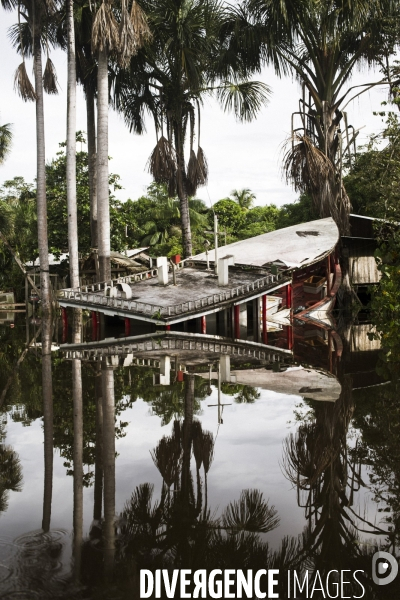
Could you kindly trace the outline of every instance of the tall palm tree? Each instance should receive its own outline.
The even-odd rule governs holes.
[[[244,188],[240,190],[233,190],[230,195],[234,201],[238,203],[240,207],[246,210],[250,209],[253,205],[256,198],[256,195],[248,188]]]
[[[48,32],[49,24],[54,13],[55,2],[51,0],[1,0],[2,7],[9,10],[14,8],[18,8],[18,27],[10,32],[14,43],[22,56],[23,61],[16,71],[15,80],[16,87],[23,100],[35,101],[36,107],[37,180],[37,212],[38,238],[40,265],[40,285],[42,309],[43,313],[49,313],[51,309],[51,290],[49,272],[47,217],[45,154],[44,114],[43,97],[44,90],[52,94],[57,93],[57,84],[52,62],[48,56],[44,73],[42,67],[42,54],[43,34]],[[25,64],[25,56],[26,52],[31,52],[33,56],[34,75],[35,85],[33,89],[27,74]],[[20,23],[21,15],[26,20],[23,28]]]
[[[245,0],[241,9],[245,24],[242,29],[253,28],[253,35],[249,37],[249,51],[254,51],[258,39],[260,44],[258,52],[259,61],[266,60],[273,64],[278,74],[291,74],[296,76],[303,88],[303,97],[300,101],[299,117],[301,121],[298,131],[294,133],[293,144],[285,158],[284,169],[297,190],[310,192],[322,217],[332,216],[343,234],[348,234],[350,205],[341,177],[341,161],[349,141],[341,132],[346,130],[345,108],[352,97],[370,88],[368,84],[356,91],[347,85],[356,65],[374,63],[393,41],[384,25],[385,20],[399,16],[398,5],[388,0],[358,0],[344,4],[335,0],[294,2],[290,0]]]
[[[5,124],[0,126],[0,165],[2,165],[7,157],[11,150],[12,136],[12,130],[10,124]]]
[[[241,57],[234,53],[229,52],[230,34],[226,33],[226,24],[230,19],[228,9],[223,9],[217,0],[143,0],[143,6],[147,14],[153,37],[152,43],[145,46],[141,52],[131,60],[130,71],[119,73],[115,85],[115,105],[123,114],[131,129],[135,129],[138,120],[144,109],[143,104],[138,99],[146,100],[153,96],[147,105],[155,120],[157,143],[149,160],[149,170],[157,182],[167,184],[170,197],[179,196],[183,251],[185,257],[192,255],[192,237],[188,199],[195,194],[198,187],[207,183],[208,175],[207,161],[200,144],[200,111],[203,97],[215,90],[224,110],[233,110],[240,120],[250,120],[267,100],[269,89],[265,84],[248,81],[248,72]]]
[[[92,50],[97,52],[98,60],[97,83],[97,197],[98,219],[98,239],[100,278],[105,281],[111,279],[110,250],[110,226],[108,160],[108,118],[109,88],[108,67],[110,55],[114,55],[123,65],[127,64],[130,58],[143,44],[149,36],[149,32],[145,16],[134,0],[129,14],[127,0],[116,3],[111,0],[102,0],[93,22],[92,37]],[[118,26],[113,10],[116,4],[120,14],[120,22]]]
[[[79,282],[78,233],[77,212],[76,179],[76,65],[75,42],[74,15],[74,0],[67,0],[67,18],[68,40],[68,72],[67,95],[67,132],[66,165],[67,206],[68,220],[68,234],[69,256],[70,284],[72,288],[79,288]]]

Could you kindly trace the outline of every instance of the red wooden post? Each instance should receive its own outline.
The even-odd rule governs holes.
[[[286,306],[287,308],[291,308],[292,306],[292,285],[290,282],[286,287]]]
[[[171,325],[167,324],[166,327],[166,331],[170,331],[171,329]]]
[[[92,341],[96,341],[97,339],[97,331],[98,319],[97,314],[95,311],[91,311],[92,331]]]
[[[179,382],[183,382],[184,380],[184,375],[183,371],[179,370],[177,372],[177,381]]]
[[[263,343],[267,345],[267,296],[266,294],[262,296],[262,335]]]
[[[125,318],[124,320],[125,324],[125,337],[128,337],[130,334],[130,320],[129,318]]]
[[[67,340],[68,330],[68,317],[67,310],[65,307],[61,307],[62,317],[63,328],[62,331],[62,341],[64,344]]]
[[[330,266],[331,266],[330,256],[328,256],[327,259],[326,275],[327,281],[327,295],[329,298],[330,294],[331,286],[331,282],[330,278],[331,270]]]
[[[291,350],[293,349],[293,328],[292,326],[288,326],[287,329],[287,339],[288,349]]]
[[[207,332],[206,317],[205,315],[201,317],[201,332],[202,334],[206,334]]]
[[[233,310],[234,308],[234,335],[235,339],[240,339],[240,305],[234,305]]]

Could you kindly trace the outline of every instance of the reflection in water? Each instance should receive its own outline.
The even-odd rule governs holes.
[[[86,356],[70,355],[70,360],[51,360],[51,322],[42,321],[42,385],[37,376],[37,358],[30,350],[14,382],[6,389],[20,400],[19,408],[7,406],[14,430],[13,446],[0,444],[0,508],[2,520],[16,519],[12,492],[21,488],[22,474],[24,448],[20,435],[22,425],[33,429],[36,420],[43,415],[45,461],[42,530],[14,538],[14,550],[1,555],[10,572],[7,594],[32,589],[31,597],[138,598],[138,572],[140,568],[281,569],[280,598],[287,597],[285,570],[326,574],[332,570],[365,569],[364,584],[370,598],[393,597],[393,585],[379,591],[370,586],[370,556],[380,543],[395,554],[398,546],[400,517],[399,422],[396,385],[362,389],[363,379],[373,386],[377,382],[363,349],[358,348],[348,331],[318,337],[308,325],[295,327],[294,356],[282,355],[278,362],[257,345],[224,341],[213,345],[194,335],[185,351],[185,336],[166,336],[144,342],[139,350],[120,351],[111,344]],[[297,494],[282,486],[287,495],[295,495],[305,517],[294,534],[271,547],[269,534],[287,517],[279,505],[277,511],[265,497],[272,495],[259,477],[243,477],[232,496],[219,505],[212,490],[223,484],[224,473],[218,470],[235,412],[261,409],[272,414],[288,393],[306,398],[307,414],[290,436],[282,427],[283,468]],[[138,424],[131,422],[129,445],[120,447],[124,465],[131,465],[134,477],[118,496],[124,472],[119,470],[116,443],[129,423],[118,421],[118,416],[142,401],[148,404],[152,432],[161,425],[155,441],[145,440]],[[68,544],[69,534],[58,529],[52,514],[52,488],[65,495],[66,525],[73,524],[72,549]],[[78,345],[81,338],[81,316],[78,312],[73,319],[73,338]],[[134,449],[147,442],[147,465],[142,468]],[[290,364],[298,357],[316,360],[317,370]],[[215,432],[206,430],[202,409],[214,414]],[[63,477],[56,478],[54,446],[60,449]],[[255,439],[254,452],[268,452],[268,438],[263,446]],[[375,495],[386,518],[382,519],[371,499],[371,490]],[[261,392],[267,388],[277,391],[266,403]],[[241,433],[246,432],[245,412],[240,412]],[[85,504],[90,504],[91,522],[85,522]],[[28,531],[37,527],[33,510]],[[53,416],[52,369],[56,390]],[[9,371],[0,381],[7,384]],[[38,404],[40,386],[43,405]],[[35,579],[37,568],[44,574]],[[368,375],[361,370],[368,363]],[[201,404],[211,393],[213,399]],[[68,499],[73,489],[73,505]],[[358,584],[352,592],[361,593]]]
[[[73,408],[73,548],[74,570],[74,579],[79,580],[81,568],[81,554],[83,534],[83,405],[81,360],[73,358],[72,363],[72,386]],[[73,338],[76,343],[81,342],[82,319],[82,312],[78,309],[74,309],[73,314]]]
[[[49,315],[42,321],[42,378],[43,410],[44,444],[44,487],[42,528],[45,533],[50,530],[51,512],[53,485],[53,397],[52,374],[52,359],[51,354],[52,332],[52,325]]]
[[[4,444],[0,441],[0,513],[6,511],[8,507],[8,495],[9,491],[22,491],[22,482],[23,478],[22,474],[22,470],[18,454],[14,451],[12,447]]]
[[[110,577],[113,569],[115,550],[115,407],[114,384],[114,366],[104,359],[102,363],[102,369],[101,373],[102,381],[103,426],[103,458],[104,480],[104,521],[103,525],[104,555],[104,566],[106,577]]]

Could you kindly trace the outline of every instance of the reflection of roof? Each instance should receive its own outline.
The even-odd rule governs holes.
[[[313,262],[331,252],[338,242],[339,232],[334,220],[330,217],[277,230],[220,247],[218,251],[218,257],[222,258],[227,254],[234,254],[235,264],[242,265],[251,265],[260,267],[272,263],[279,263],[289,267],[299,267]],[[204,252],[195,256],[194,259],[201,261],[207,260]],[[210,261],[214,261],[214,249],[208,252]]]

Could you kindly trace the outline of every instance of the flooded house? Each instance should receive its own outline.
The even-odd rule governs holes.
[[[336,250],[339,239],[338,227],[330,217],[274,231],[199,254],[188,259],[171,261],[164,257],[157,258],[157,265],[151,269],[109,281],[60,291],[59,298],[60,307],[77,307],[91,311],[94,324],[98,321],[98,314],[125,319],[125,335],[139,335],[153,332],[162,327],[169,331],[219,335],[236,339],[245,339],[290,349],[294,346],[290,334],[290,324],[292,316],[322,302],[331,302],[340,280],[340,270]]]

